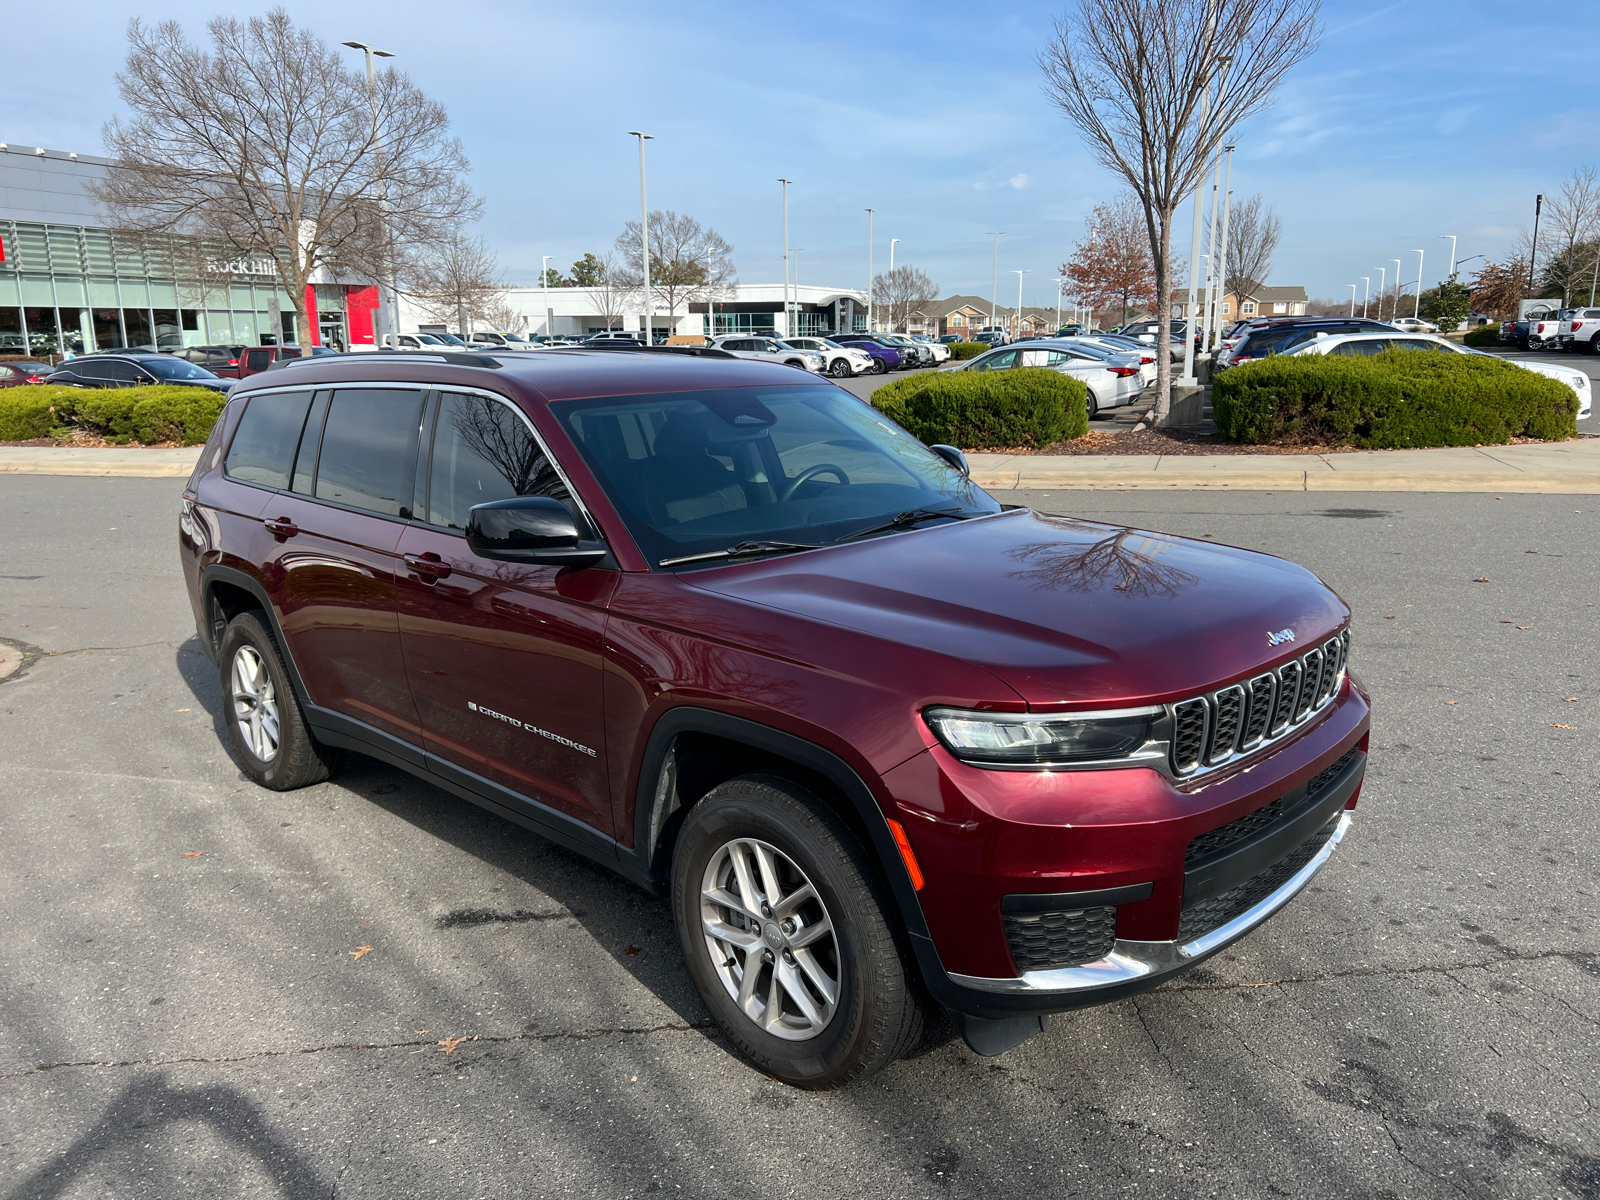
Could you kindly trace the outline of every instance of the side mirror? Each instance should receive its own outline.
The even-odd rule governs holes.
[[[938,455],[964,476],[969,475],[969,467],[962,451],[952,446],[944,444],[929,445],[929,449]]]
[[[466,533],[468,545],[475,554],[488,559],[556,566],[586,567],[604,558],[608,552],[604,545],[596,543],[583,544],[576,521],[566,506],[554,498],[539,496],[523,496],[473,506],[470,510]]]

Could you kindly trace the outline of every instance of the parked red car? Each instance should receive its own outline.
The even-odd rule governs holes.
[[[187,347],[177,355],[223,378],[240,379],[268,370],[274,362],[302,357],[299,348],[294,346],[249,346],[210,345]]]
[[[43,383],[54,367],[46,362],[30,360],[21,360],[0,363],[0,388]]]
[[[1350,609],[1308,570],[1264,554],[998,504],[969,479],[959,450],[924,445],[830,381],[694,348],[510,355],[382,353],[291,363],[236,388],[182,495],[180,558],[202,644],[218,665],[232,752],[261,786],[286,790],[328,778],[346,748],[385,760],[670,896],[688,972],[724,1033],[760,1069],[802,1087],[836,1086],[877,1070],[915,1043],[931,1005],[943,1005],[974,1050],[996,1055],[1046,1027],[1050,1014],[1150,989],[1244,935],[1303,889],[1346,834],[1366,766],[1369,701],[1347,669]]]

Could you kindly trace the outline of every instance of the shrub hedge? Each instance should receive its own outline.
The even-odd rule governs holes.
[[[992,348],[988,344],[981,342],[957,342],[950,344],[953,360],[963,361],[974,357]]]
[[[871,404],[926,444],[942,443],[973,450],[1030,446],[1038,449],[1058,441],[1080,437],[1088,431],[1085,383],[1062,373],[1044,368],[1022,368],[995,372],[936,372],[907,377],[877,389],[871,394]]]
[[[0,389],[0,441],[34,439],[79,431],[100,436],[111,442],[176,442],[182,445],[203,444],[225,405],[225,396],[200,387],[163,385],[122,389],[79,389],[45,384]]]
[[[1491,322],[1484,325],[1475,327],[1467,332],[1463,337],[1463,341],[1466,345],[1476,347],[1500,345],[1499,330],[1499,322]]]
[[[1553,440],[1576,437],[1576,396],[1568,385],[1489,356],[1393,350],[1367,358],[1320,355],[1278,356],[1239,366],[1219,375],[1213,387],[1213,407],[1220,432],[1233,440],[1256,443],[1344,444],[1372,448],[1451,446],[1505,443],[1516,435]]]

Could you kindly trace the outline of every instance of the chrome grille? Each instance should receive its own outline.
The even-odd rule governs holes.
[[[1204,747],[1208,708],[1207,701],[1202,697],[1176,704],[1173,708],[1172,766],[1179,774],[1191,771],[1198,766],[1201,754]]]
[[[1172,722],[1170,764],[1173,774],[1183,777],[1203,768],[1219,766],[1233,758],[1279,738],[1327,705],[1336,696],[1345,676],[1349,649],[1349,630],[1296,658],[1243,684],[1230,685],[1208,694],[1175,703],[1170,706]]]
[[[1208,765],[1225,760],[1235,752],[1240,727],[1242,723],[1245,695],[1244,691],[1239,685],[1219,690],[1212,698],[1213,710],[1212,733],[1206,758]]]
[[[1242,749],[1249,749],[1260,743],[1266,735],[1273,714],[1274,682],[1275,677],[1271,674],[1264,674],[1249,682],[1248,714],[1240,744]]]

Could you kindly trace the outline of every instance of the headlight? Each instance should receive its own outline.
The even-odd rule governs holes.
[[[1166,714],[1160,706],[1143,708],[1043,715],[972,712],[946,708],[929,709],[924,716],[937,737],[959,760],[981,766],[1032,767],[1130,760],[1151,738],[1156,722]]]

